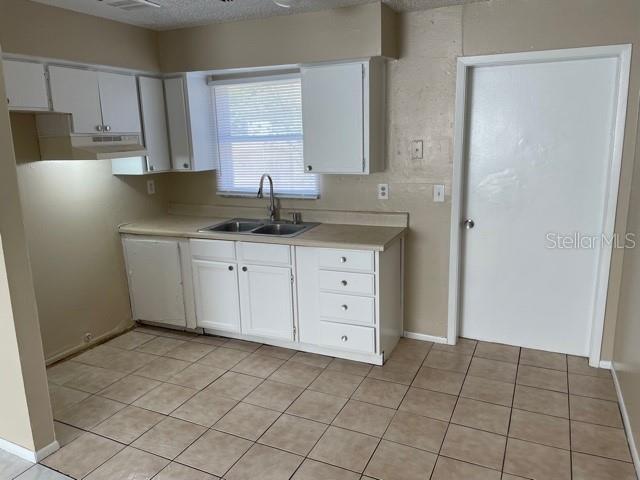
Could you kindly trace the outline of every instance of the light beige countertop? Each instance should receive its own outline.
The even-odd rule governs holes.
[[[227,240],[307,246],[373,250],[382,251],[398,238],[404,235],[407,229],[402,227],[336,224],[323,223],[294,237],[285,237],[249,234],[245,234],[214,232],[198,232],[198,230],[230,219],[224,218],[217,218],[173,215],[166,216],[122,224],[119,228],[120,233],[129,234]]]

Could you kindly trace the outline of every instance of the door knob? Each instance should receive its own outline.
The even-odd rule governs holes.
[[[464,228],[469,229],[467,230],[474,228],[475,224],[475,222],[471,219],[465,219],[463,222],[463,224]]]

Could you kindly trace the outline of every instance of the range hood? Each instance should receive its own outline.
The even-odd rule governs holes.
[[[42,160],[101,160],[140,157],[147,156],[147,150],[142,144],[140,133],[114,134],[73,134],[71,127],[72,123],[71,114],[51,113],[36,115],[36,120],[41,156]]]

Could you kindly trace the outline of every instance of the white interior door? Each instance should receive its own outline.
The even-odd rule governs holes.
[[[461,211],[463,218],[474,220],[473,228],[463,229],[461,250],[462,266],[460,314],[462,336],[472,338],[580,355],[589,353],[601,248],[600,236],[604,232],[606,203],[611,172],[613,136],[616,123],[619,76],[619,58],[613,57],[472,67],[467,85],[465,178]],[[576,234],[595,239],[593,248],[553,248],[574,240]]]

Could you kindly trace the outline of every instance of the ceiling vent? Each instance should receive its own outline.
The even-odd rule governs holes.
[[[130,11],[149,8],[159,8],[162,6],[157,3],[150,0],[118,0],[112,1],[106,0],[98,0],[112,7],[118,8],[126,11]]]

